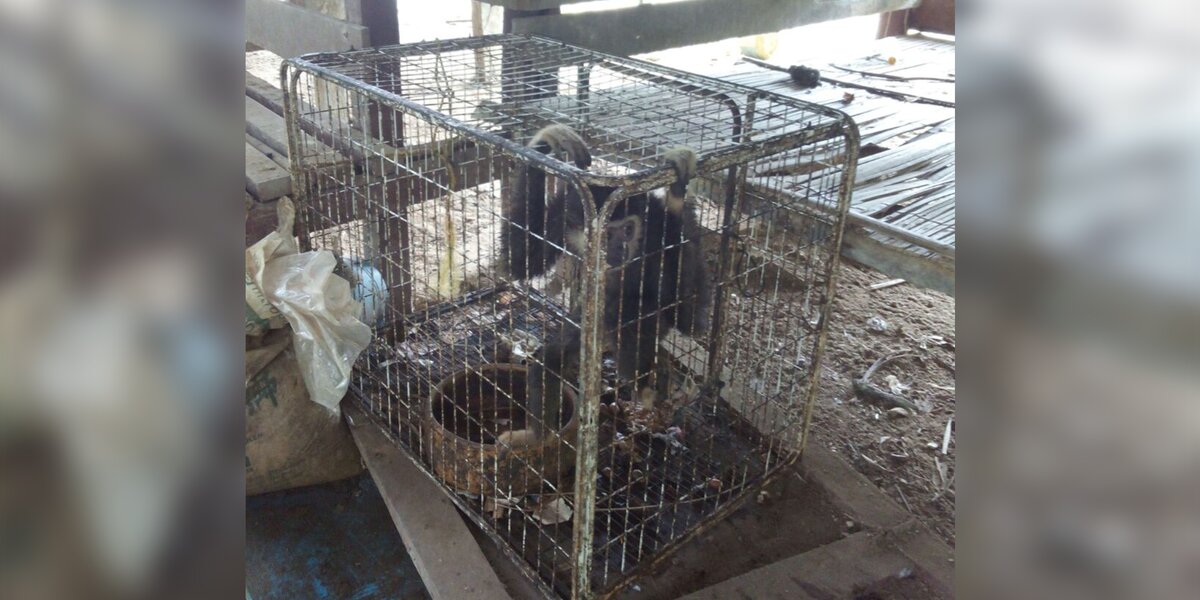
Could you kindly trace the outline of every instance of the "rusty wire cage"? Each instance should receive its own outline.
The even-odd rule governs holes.
[[[548,595],[579,598],[612,596],[684,541],[732,510],[800,456],[813,405],[858,144],[853,121],[835,110],[634,60],[614,57],[535,37],[505,35],[310,55],[284,62],[282,73],[301,245],[333,250],[376,336],[357,362],[348,399],[361,405]],[[617,375],[602,340],[603,238],[593,235],[617,198],[661,188],[675,179],[659,158],[665,148],[680,144],[697,151],[699,171],[688,192],[703,232],[696,238],[713,282],[711,331],[690,337],[673,330],[659,336],[655,360],[676,384],[670,397],[644,407]],[[556,285],[552,275],[517,282],[500,265],[499,239],[517,168],[546,172],[550,192],[599,184],[617,188],[604,206],[589,212],[588,241],[573,285]],[[558,433],[529,448],[501,450],[503,433],[532,418],[524,409],[526,367],[550,334],[565,323],[580,328],[584,340],[577,377],[566,377]],[[569,125],[586,139],[594,160],[587,170],[526,147],[531,134],[549,123]]]

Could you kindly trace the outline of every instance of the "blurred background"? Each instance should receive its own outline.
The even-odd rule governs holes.
[[[243,16],[240,2],[76,0],[40,2],[0,0],[0,490],[0,598],[143,598],[238,597],[242,595],[243,457],[242,321],[243,181]],[[1200,6],[1195,0],[974,0],[958,7],[959,102],[963,104],[958,309],[959,378],[958,559],[960,593],[967,598],[1192,598],[1200,585],[1200,111]],[[444,36],[456,33],[458,13],[447,16]]]
[[[958,311],[961,405],[958,551],[960,591],[967,597],[1173,598],[1195,596],[1200,550],[1200,257],[1200,3],[1181,1],[1034,2],[1018,0],[960,3],[959,96],[963,109],[960,137],[960,257]]]
[[[214,2],[0,1],[0,266],[0,598],[143,598],[240,597],[242,590],[242,482],[241,335],[235,308],[243,302],[237,275],[243,269],[240,196],[242,185],[241,4]]]

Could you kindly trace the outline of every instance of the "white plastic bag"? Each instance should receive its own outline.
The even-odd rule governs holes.
[[[294,208],[289,199],[283,198],[278,201],[277,208],[278,225],[275,231],[269,234],[246,250],[245,297],[246,314],[245,327],[245,335],[257,337],[264,335],[267,331],[281,328],[287,324],[287,320],[267,297],[262,286],[264,269],[267,262],[278,256],[293,255],[299,252],[293,233]]]
[[[246,251],[248,287],[254,285],[270,305],[284,317],[293,330],[295,350],[306,386],[313,401],[335,412],[348,387],[352,366],[371,338],[371,329],[356,317],[362,313],[362,307],[352,296],[349,282],[333,273],[338,261],[328,250],[299,253],[292,234],[294,210],[287,197],[278,201],[279,227]]]

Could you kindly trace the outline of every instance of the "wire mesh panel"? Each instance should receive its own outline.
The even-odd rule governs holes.
[[[858,142],[855,125],[838,111],[637,61],[607,56],[536,37],[494,36],[303,56],[286,62],[282,72],[301,244],[334,251],[376,337],[355,366],[351,394],[375,419],[550,596],[595,598],[614,594],[688,538],[733,509],[799,456],[809,424]]]

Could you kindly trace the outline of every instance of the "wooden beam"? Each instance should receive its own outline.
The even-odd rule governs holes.
[[[372,47],[398,43],[398,23],[397,0],[288,0],[289,3],[350,24],[365,26],[369,33],[369,37]]]
[[[683,597],[683,600],[721,600],[729,598],[790,598],[800,600],[815,600],[819,598],[843,598],[870,597],[861,595],[862,590],[882,584],[907,569],[929,589],[929,598],[953,598],[953,570],[946,568],[954,552],[914,522],[891,529],[884,534],[869,530],[857,532],[843,539],[759,568]]]
[[[247,75],[247,95],[245,102],[246,131],[248,135],[262,143],[279,155],[285,161],[289,158],[286,121],[283,116],[275,111],[276,105],[267,106],[255,99],[259,94],[252,94],[249,86],[252,76]],[[310,159],[315,155],[320,155],[322,166],[338,165],[349,162],[347,158],[338,155],[329,147],[307,132],[302,132],[304,147]],[[282,92],[273,88],[278,96],[278,100],[282,101]],[[267,97],[267,101],[272,101],[273,97]]]
[[[910,8],[918,4],[920,0],[692,0],[665,4],[649,4],[626,9],[573,14],[526,17],[513,19],[513,31],[517,33],[534,33],[603,52],[625,56],[749,35],[775,31],[794,26]]]
[[[804,449],[802,457],[796,467],[802,479],[820,488],[822,492],[837,509],[863,527],[873,529],[887,529],[902,526],[914,517],[876,486],[864,475],[858,471],[843,457],[819,443],[808,443]]]
[[[564,5],[592,1],[594,0],[483,0],[488,4],[502,7],[508,10],[530,11],[557,8]]]
[[[269,109],[276,114],[282,117],[284,113],[283,108],[283,91],[278,87],[273,85],[269,82],[247,72],[245,77],[246,95]]]
[[[263,154],[265,155],[282,168],[290,171],[290,164],[286,155],[282,155],[256,138],[250,135],[246,135],[246,142]]]
[[[386,504],[406,548],[433,600],[505,599],[510,597],[454,506],[442,490],[399,449],[362,410],[349,401],[343,404],[342,409],[360,453]]]
[[[245,100],[245,106],[246,132],[283,156],[288,157],[287,140],[287,130],[284,118],[247,96]]]
[[[739,597],[833,598],[852,597],[856,586],[866,586],[892,577],[904,568],[911,568],[934,593],[931,598],[953,598],[954,568],[950,560],[954,551],[930,533],[906,511],[840,456],[818,443],[809,443],[796,469],[803,480],[820,489],[838,511],[865,529],[839,541],[767,565],[716,584],[684,597],[693,600]]]
[[[955,258],[956,249],[954,245],[941,242],[879,219],[858,213],[853,210],[847,216],[847,223],[857,225],[877,231],[894,238],[930,251],[951,260]]]
[[[245,30],[247,41],[287,58],[313,52],[326,51],[340,51],[370,46],[368,28],[329,17],[314,11],[276,0],[245,0]]]
[[[843,256],[890,276],[905,279],[916,285],[945,293],[951,296],[955,296],[955,268],[953,259],[939,259],[915,255],[911,249],[905,250],[872,238],[867,231],[847,225],[844,236],[842,251]]]
[[[291,180],[290,173],[247,142],[245,146],[245,166],[246,188],[257,201],[264,202],[276,199],[291,193]]]

